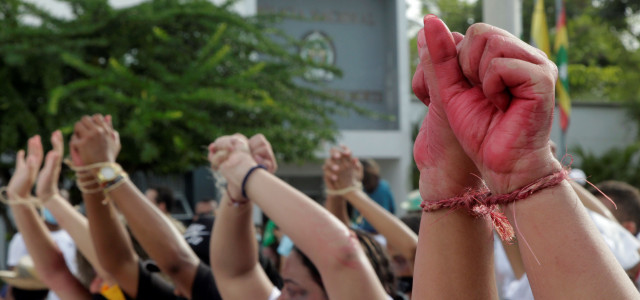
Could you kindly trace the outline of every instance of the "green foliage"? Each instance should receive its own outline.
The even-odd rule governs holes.
[[[205,162],[205,146],[218,136],[238,132],[251,135],[262,131],[272,143],[280,158],[289,161],[299,161],[313,158],[313,152],[322,141],[333,140],[336,131],[331,115],[339,112],[360,110],[353,105],[322,91],[321,86],[313,83],[304,83],[299,79],[309,67],[322,67],[340,77],[339,70],[302,60],[295,52],[297,43],[273,27],[274,17],[243,17],[203,0],[154,0],[123,9],[110,8],[107,0],[64,0],[73,7],[74,18],[70,20],[59,19],[23,0],[10,0],[0,3],[0,128],[0,152],[19,149],[28,136],[38,133],[47,136],[56,128],[61,128],[68,137],[72,132],[74,122],[84,114],[94,113],[111,114],[122,139],[123,149],[119,159],[129,169],[162,172],[182,171]],[[20,21],[29,14],[42,20],[40,25],[27,25]]]
[[[613,148],[602,155],[598,156],[579,147],[572,149],[581,163],[578,167],[583,170],[588,177],[589,181],[595,184],[607,180],[617,180],[626,182],[634,186],[640,186],[640,143],[636,143],[624,148]]]
[[[570,90],[572,101],[595,102],[612,102],[639,101],[640,87],[637,83],[637,71],[640,67],[640,52],[636,49],[627,49],[622,41],[624,36],[638,38],[633,36],[632,25],[629,16],[637,13],[640,8],[640,2],[619,0],[602,0],[598,1],[584,0],[565,1],[569,44],[569,70]],[[523,33],[522,40],[530,41],[531,17],[535,0],[523,0]],[[555,35],[556,14],[555,1],[546,0],[545,9],[548,23],[551,31],[550,38],[553,46]]]
[[[465,33],[469,26],[482,20],[482,1],[480,0],[474,3],[470,3],[464,0],[457,0],[453,1],[449,0],[424,0],[424,4],[423,14],[436,14],[440,18],[445,21],[447,25],[452,32],[459,32],[463,34]],[[411,78],[419,62],[419,57],[417,51],[417,39],[414,35],[410,40],[410,46],[409,44],[411,62],[410,66]]]

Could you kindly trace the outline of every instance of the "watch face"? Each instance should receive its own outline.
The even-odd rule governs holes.
[[[102,176],[103,180],[108,181],[113,180],[116,176],[116,171],[111,167],[102,167],[100,170],[100,175]]]

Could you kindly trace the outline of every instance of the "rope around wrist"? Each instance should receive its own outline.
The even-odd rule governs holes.
[[[102,193],[105,197],[101,204],[107,205],[110,200],[109,193],[122,185],[129,180],[128,174],[122,170],[122,168],[117,163],[111,162],[106,162],[96,163],[85,166],[75,166],[69,159],[65,159],[64,163],[68,165],[76,174],[76,184],[79,190],[84,194],[93,194]],[[94,174],[95,170],[106,166],[110,166],[119,173],[114,180],[109,182],[102,186]]]
[[[486,186],[478,189],[469,189],[461,196],[434,201],[432,202],[423,200],[421,206],[425,212],[431,212],[446,208],[454,210],[461,208],[467,210],[470,215],[478,217],[488,217],[490,218],[497,233],[503,241],[511,241],[516,237],[513,228],[504,214],[499,211],[499,206],[509,204],[526,198],[542,190],[558,185],[564,180],[568,178],[569,170],[563,168],[562,170],[547,176],[541,178],[521,188],[507,194],[493,195]]]
[[[341,189],[334,190],[332,189],[326,189],[325,191],[326,195],[331,196],[342,196],[353,191],[363,190],[362,189],[362,184],[360,183],[355,184],[355,185]]]
[[[41,207],[41,202],[36,198],[32,196],[30,196],[27,198],[23,198],[16,195],[9,195],[7,188],[8,187],[1,187],[0,190],[0,202],[7,205],[33,205],[37,207]],[[12,198],[11,200],[8,198]]]

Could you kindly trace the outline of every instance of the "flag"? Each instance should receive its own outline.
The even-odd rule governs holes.
[[[537,0],[534,7],[534,12],[532,17],[531,30],[531,44],[546,53],[548,57],[551,57],[549,38],[544,5],[544,0]]]
[[[562,131],[566,132],[569,122],[571,107],[571,101],[569,95],[568,66],[568,36],[566,26],[566,20],[564,3],[562,3],[560,14],[558,14],[558,18],[556,26],[556,32],[557,30],[555,41],[554,50],[556,54],[556,63],[558,67],[558,81],[556,85],[557,99],[560,110],[560,123]]]

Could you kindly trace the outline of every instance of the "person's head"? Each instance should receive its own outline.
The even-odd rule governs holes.
[[[282,294],[279,300],[290,299],[300,299],[304,296],[307,300],[316,299],[328,299],[319,271],[313,263],[299,249],[295,248],[285,261],[282,271],[282,276],[284,283]],[[385,249],[369,234],[363,231],[354,230],[358,240],[369,260],[385,291],[390,295],[395,296],[396,294],[395,278],[391,270],[389,259]]]
[[[324,300],[328,299],[319,271],[307,257],[298,249],[294,248],[284,262],[281,273],[284,284],[282,289],[282,293],[278,300],[304,299],[307,300]]]
[[[173,193],[170,189],[163,187],[151,187],[146,190],[145,195],[148,199],[158,207],[162,212],[167,213],[171,212],[173,206],[174,200]]]
[[[635,236],[640,228],[640,191],[636,188],[624,182],[619,181],[609,180],[600,183],[596,185],[599,190],[610,198],[615,202],[617,209],[614,208],[614,205],[599,192],[593,188],[591,191],[610,210],[623,227],[630,231]]]
[[[199,217],[204,216],[210,216],[215,215],[215,212],[217,208],[218,204],[214,199],[204,199],[204,200],[197,202],[195,208],[194,216],[194,220],[197,220]]]
[[[369,193],[373,192],[378,186],[380,178],[380,170],[378,164],[372,159],[365,159],[360,161],[362,165],[363,169],[363,177],[362,181],[365,191]]]

